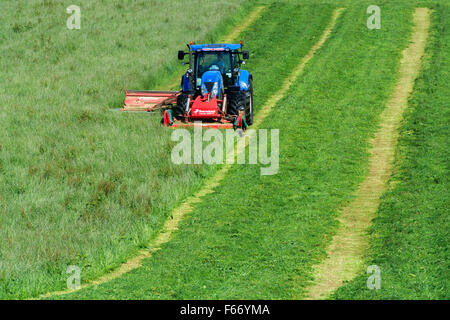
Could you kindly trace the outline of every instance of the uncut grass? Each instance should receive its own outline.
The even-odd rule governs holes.
[[[154,89],[180,67],[175,55],[190,39],[208,42],[227,31],[252,8],[248,4],[241,8],[242,1],[234,0],[224,2],[212,0],[198,2],[195,6],[187,6],[182,1],[78,1],[81,11],[81,30],[66,29],[67,8],[73,1],[26,1],[1,1],[0,42],[0,298],[23,298],[66,287],[68,264],[82,267],[83,280],[95,278],[118,265],[147,243],[161,226],[171,209],[187,195],[195,190],[214,168],[201,166],[174,166],[170,160],[170,132],[159,126],[160,115],[121,114],[109,110],[122,104],[125,88]],[[222,13],[219,18],[215,13],[219,8]]]
[[[306,67],[302,76],[264,122],[262,128],[280,128],[280,172],[273,176],[261,176],[259,165],[236,165],[213,194],[207,196],[182,223],[172,239],[140,268],[113,281],[58,298],[88,299],[92,298],[151,299],[282,299],[302,296],[304,288],[312,279],[312,265],[325,257],[325,250],[337,226],[335,217],[367,173],[368,139],[375,131],[378,117],[395,83],[399,58],[411,31],[411,7],[391,5],[384,15],[385,28],[378,33],[364,29],[365,18],[357,7],[346,9],[331,36]],[[330,10],[325,21],[319,24],[310,20],[315,16],[311,13],[306,23],[319,30],[316,40],[330,20]],[[297,63],[315,41],[306,46],[296,43]],[[245,38],[252,39],[266,30],[259,28],[248,31]],[[296,27],[302,39],[310,39],[301,24]],[[291,17],[297,11],[289,9]],[[275,21],[267,18],[263,21]]]
[[[383,195],[378,214],[370,230],[371,246],[366,265],[378,265],[381,270],[381,288],[377,290],[369,290],[366,283],[370,274],[362,274],[339,290],[331,297],[337,299],[450,299],[449,214],[449,156],[448,146],[450,137],[448,124],[450,95],[448,88],[450,61],[450,31],[445,26],[450,18],[450,6],[445,6],[433,6],[432,27],[422,73],[416,83],[414,92],[410,100],[407,114],[400,132],[399,148],[396,157],[395,173],[391,180],[391,189]]]

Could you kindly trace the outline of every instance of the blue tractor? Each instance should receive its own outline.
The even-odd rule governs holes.
[[[175,118],[185,123],[196,121],[212,124],[216,123],[227,124],[233,123],[235,127],[244,127],[253,123],[253,77],[248,71],[240,68],[249,57],[249,51],[242,50],[243,46],[242,40],[240,44],[205,44],[199,45],[191,43],[187,45],[189,52],[178,51],[178,59],[183,61],[187,55],[190,61],[183,64],[189,64],[189,68],[181,80],[181,91],[177,98],[176,104],[172,109],[172,113]]]

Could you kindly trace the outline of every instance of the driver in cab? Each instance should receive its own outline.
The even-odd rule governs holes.
[[[224,72],[226,66],[223,58],[223,54],[221,53],[220,52],[217,56],[217,60],[212,64],[210,70],[217,70],[215,66],[217,66],[219,69],[221,73],[225,73]]]

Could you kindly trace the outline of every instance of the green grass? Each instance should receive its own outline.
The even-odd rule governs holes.
[[[66,9],[73,1],[34,0],[25,2],[1,1],[0,40],[0,298],[23,298],[65,287],[67,265],[79,265],[87,279],[95,278],[129,258],[158,231],[172,208],[201,184],[215,168],[203,166],[174,166],[170,160],[170,131],[161,128],[158,113],[154,116],[116,113],[110,110],[123,102],[125,88],[150,89],[160,86],[180,68],[175,53],[191,40],[208,42],[229,31],[251,8],[240,0],[222,1],[211,0],[198,2],[195,6],[187,6],[185,2],[164,0],[92,1],[82,0],[75,3],[81,7],[81,30],[68,31]],[[222,13],[218,19],[215,13],[220,8]]]
[[[344,13],[330,38],[312,60],[301,77],[261,127],[280,129],[280,172],[275,176],[260,176],[260,166],[234,166],[214,193],[206,197],[183,222],[173,238],[139,268],[113,281],[58,298],[79,299],[278,299],[302,297],[305,287],[312,279],[312,265],[325,257],[325,250],[337,226],[335,218],[343,205],[351,199],[351,194],[367,173],[368,138],[374,133],[379,116],[395,82],[401,52],[411,31],[412,7],[407,5],[389,5],[383,19],[385,27],[378,32],[368,31],[360,7],[351,7]],[[261,34],[284,35],[275,39],[279,47],[289,43],[284,50],[296,52],[297,63],[317,40],[330,18],[330,8],[326,6],[315,12],[317,6],[294,7],[277,4],[270,8],[262,19],[263,23],[248,31],[245,36],[249,49],[261,42]],[[306,20],[296,19],[295,31],[283,34],[287,22],[283,19],[287,11],[291,17],[297,15],[306,16]],[[269,87],[255,85],[255,98],[264,96]],[[252,64],[256,79],[261,79],[264,69]],[[292,42],[291,35],[303,41]]]
[[[448,27],[450,6],[436,6],[433,16],[432,27],[423,73],[417,81],[414,93],[410,100],[410,107],[401,130],[401,137],[397,154],[395,174],[391,180],[393,187],[383,196],[378,215],[370,230],[371,246],[367,259],[367,265],[378,265],[381,270],[381,290],[368,290],[366,284],[369,275],[363,274],[340,289],[332,298],[341,299],[450,299],[449,212],[449,162],[449,111],[450,93],[448,89],[450,64],[450,31]]]
[[[366,173],[368,139],[376,127],[377,117],[393,86],[401,49],[407,45],[413,7],[433,6],[437,14],[431,61],[413,101],[420,110],[408,117],[411,130],[403,128],[401,156],[408,161],[400,166],[399,180],[406,180],[385,196],[379,219],[372,230],[373,245],[367,261],[382,266],[383,290],[367,292],[364,274],[337,293],[336,298],[448,298],[448,243],[444,216],[448,201],[445,176],[446,117],[440,114],[448,101],[445,91],[448,63],[447,5],[440,1],[378,1],[382,11],[382,30],[366,30],[366,8],[374,1],[358,0],[341,1],[301,0],[275,4],[262,20],[242,38],[252,55],[246,67],[255,75],[256,109],[270,97],[298,60],[307,52],[327,23],[332,6],[349,7],[333,35],[307,68],[303,77],[278,106],[276,115],[264,123],[264,127],[280,129],[281,160],[279,175],[261,178],[258,166],[236,166],[215,193],[207,197],[185,221],[169,243],[139,269],[115,281],[63,298],[282,298],[301,297],[305,285],[311,280],[311,266],[321,260],[337,224],[334,219]],[[166,87],[184,70],[176,60],[176,51],[189,41],[214,42],[232,29],[258,3],[269,5],[273,1],[197,1],[192,6],[177,0],[76,1],[82,7],[82,30],[66,30],[66,9],[73,1],[30,0],[25,3],[7,0],[0,2],[0,129],[0,299],[29,297],[66,287],[66,266],[74,264],[82,267],[82,282],[93,279],[118,266],[156,235],[173,207],[195,191],[218,168],[207,166],[174,166],[170,160],[170,132],[159,126],[159,116],[114,113],[110,110],[121,105],[124,89],[149,89]],[[419,246],[420,254],[410,255]]]

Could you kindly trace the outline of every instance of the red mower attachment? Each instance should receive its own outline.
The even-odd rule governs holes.
[[[242,112],[236,117],[231,117],[226,115],[227,103],[227,95],[224,95],[223,100],[209,94],[203,96],[197,96],[194,100],[191,95],[187,95],[187,100],[181,112],[173,112],[181,93],[177,91],[128,91],[127,89],[124,105],[120,111],[149,112],[163,109],[163,116],[160,122],[165,126],[173,128],[188,127],[195,127],[199,126],[205,128],[224,129],[239,128],[244,130],[247,128],[247,124],[243,118]]]
[[[144,91],[126,90],[126,95],[123,107],[120,111],[141,111],[148,112],[153,111],[162,107],[176,104],[178,94],[180,94],[179,91]]]
[[[191,119],[212,119],[216,120],[222,117],[222,115],[218,107],[218,102],[215,96],[211,98],[208,102],[209,97],[202,98],[199,95],[194,101],[191,107],[191,111],[189,117]]]
[[[225,95],[223,100],[218,99],[210,94],[208,94],[203,97],[198,95],[193,101],[192,96],[189,95],[187,102],[189,105],[186,112],[183,115],[179,121],[175,121],[171,124],[169,121],[165,120],[167,115],[165,114],[162,122],[165,126],[169,126],[173,128],[188,127],[198,127],[220,129],[226,129],[237,128],[233,123],[233,119],[227,118],[225,112],[226,106],[227,96]]]

